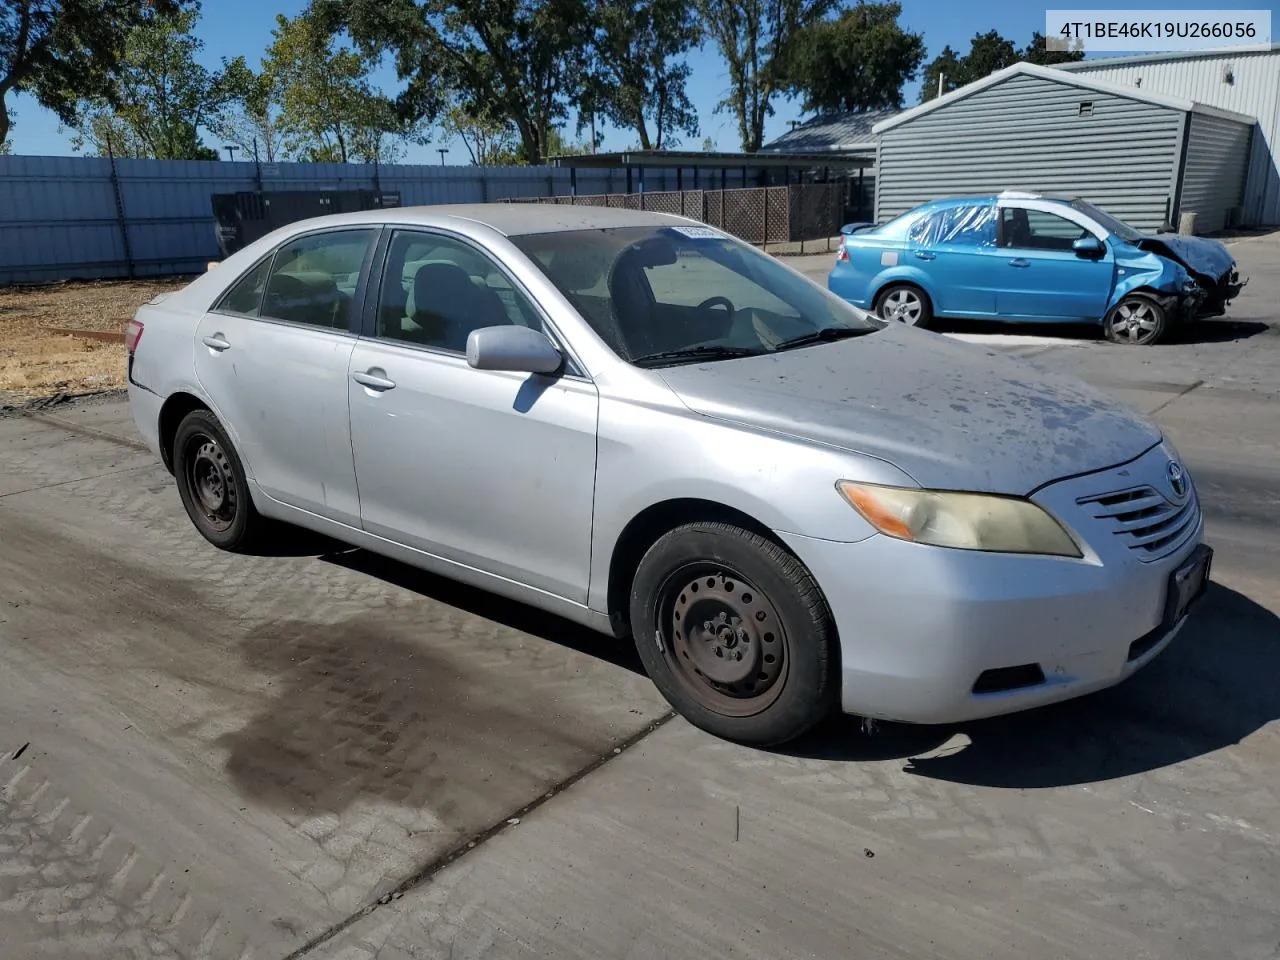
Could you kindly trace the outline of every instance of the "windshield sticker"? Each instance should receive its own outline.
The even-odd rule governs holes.
[[[898,265],[898,253],[895,251],[884,251],[881,255],[881,266],[894,266]]]
[[[669,228],[674,232],[687,238],[694,239],[724,239],[724,235],[718,231],[709,227],[695,226],[687,227],[680,226]]]

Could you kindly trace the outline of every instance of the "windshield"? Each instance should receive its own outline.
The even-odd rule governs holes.
[[[512,241],[535,262],[610,347],[626,362],[647,366],[762,354],[879,330],[883,324],[751,247],[708,227],[656,225],[544,233],[512,237]]]
[[[1073,200],[1070,205],[1075,209],[1089,216],[1110,233],[1127,242],[1133,243],[1142,238],[1143,234],[1127,224],[1084,200]]]

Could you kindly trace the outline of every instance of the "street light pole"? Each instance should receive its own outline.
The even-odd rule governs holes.
[[[224,149],[228,152],[229,160],[234,161],[234,153],[239,147],[232,145],[224,145]]]
[[[450,151],[446,148],[437,148],[437,152],[441,155],[441,165],[444,166],[445,164],[445,155]]]

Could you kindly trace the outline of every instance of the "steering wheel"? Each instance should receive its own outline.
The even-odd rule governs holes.
[[[731,319],[735,312],[735,307],[725,296],[713,296],[700,303],[697,308],[700,311],[709,310],[716,306],[723,305],[726,309],[728,313],[728,319]]]

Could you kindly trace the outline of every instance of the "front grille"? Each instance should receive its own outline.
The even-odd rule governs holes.
[[[1150,486],[1142,486],[1118,492],[1081,498],[1077,502],[1088,510],[1097,519],[1109,525],[1113,533],[1130,549],[1138,553],[1142,560],[1157,560],[1176,550],[1194,531],[1199,521],[1200,511],[1194,487],[1189,488],[1187,500],[1180,504],[1171,501]]]

